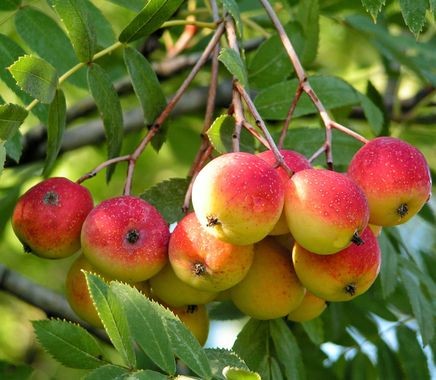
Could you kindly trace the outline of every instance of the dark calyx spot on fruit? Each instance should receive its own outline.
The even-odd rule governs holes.
[[[354,296],[356,293],[356,285],[353,283],[349,283],[351,284],[347,284],[344,289],[345,293],[351,296]]]
[[[189,313],[191,314],[195,313],[198,308],[198,306],[196,305],[188,305],[186,310],[188,314]]]
[[[409,209],[408,210],[408,205],[406,203],[402,203],[396,210],[398,215],[402,218],[408,213]]]
[[[51,205],[55,206],[59,204],[59,196],[56,192],[50,191],[49,191],[44,195],[43,200],[44,204]]]
[[[214,216],[207,216],[207,222],[206,226],[208,227],[212,227],[221,224],[218,218]]]
[[[206,268],[204,264],[198,262],[193,265],[193,273],[198,276],[199,276],[203,275],[206,271]]]
[[[23,244],[23,248],[25,253],[32,253],[32,250],[30,246],[24,243]]]
[[[129,230],[126,235],[126,241],[131,244],[135,244],[139,239],[140,235],[138,231],[135,229],[131,230]]]
[[[357,245],[358,246],[362,245],[363,243],[364,245],[364,240],[360,237],[357,231],[353,234],[351,241],[353,243]]]

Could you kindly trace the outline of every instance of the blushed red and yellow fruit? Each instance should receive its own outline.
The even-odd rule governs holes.
[[[307,289],[303,300],[299,306],[288,314],[287,319],[296,322],[303,322],[311,320],[316,318],[323,313],[327,306],[327,302],[311,293]]]
[[[359,235],[368,224],[369,212],[367,201],[362,191],[353,181],[343,174],[323,169],[307,169],[295,173],[287,184],[285,196],[285,212],[290,231],[296,242],[307,250],[319,254],[333,254],[348,246],[353,242],[359,245],[360,241]]]
[[[19,240],[23,243],[25,250],[41,257],[53,259],[62,258],[72,255],[80,249],[80,236],[82,225],[86,217],[93,207],[93,202],[91,194],[86,188],[63,177],[54,177],[43,181],[31,188],[19,198],[13,212],[12,219],[12,227]]]
[[[264,320],[273,319],[286,316],[294,309],[298,307],[304,297],[305,289],[298,279],[294,270],[290,252],[282,248],[273,238],[268,237],[255,245],[253,263],[245,278],[230,290],[232,300],[238,309],[247,315],[256,319]]]
[[[120,196],[103,201],[90,212],[83,225],[81,239],[83,253],[91,263],[101,272],[120,280],[132,283],[149,279],[165,266],[168,260],[167,252],[169,237],[169,230],[167,224],[159,212],[151,205],[138,197],[130,196]]]
[[[172,307],[168,307],[172,312],[180,318],[180,319],[196,338],[201,346],[204,346],[207,340],[209,331],[209,324],[210,326],[209,317],[205,305],[190,305],[178,308]]]
[[[381,258],[380,248],[376,238],[369,227],[364,230],[361,237],[363,242],[360,246],[353,244],[344,250],[332,255],[321,255],[310,252],[297,243],[294,245],[293,254],[293,260],[296,273],[302,284],[311,292],[315,295],[327,301],[348,301],[362,294],[368,290],[375,280],[380,270]]]
[[[184,282],[195,288],[212,292],[218,292],[227,289],[231,287],[243,279],[247,273],[252,263],[253,257],[253,245],[248,245],[240,246],[225,242],[218,239],[213,235],[209,234],[205,227],[202,226],[194,213],[189,213],[179,222],[171,235],[168,249],[169,259],[172,267],[176,275]]]
[[[154,276],[149,281],[152,291],[152,296],[173,307],[179,307],[189,305],[205,304],[214,300],[217,296],[219,292],[214,292],[202,290],[193,287],[178,278],[174,272],[170,264],[168,264]]]
[[[86,322],[95,327],[102,328],[103,326],[95,307],[88,289],[85,275],[83,271],[96,274],[103,278],[106,282],[112,279],[102,275],[83,255],[80,255],[72,264],[67,274],[65,291],[67,300],[74,312],[82,319]]]
[[[311,168],[311,164],[306,157],[299,153],[291,150],[281,149],[280,152],[283,157],[284,161],[291,170],[294,173],[302,170]],[[277,165],[277,161],[273,151],[267,150],[256,155],[261,158],[267,162],[274,167],[277,172],[280,176],[285,187],[290,177],[289,175],[283,167]],[[289,233],[289,228],[287,223],[285,214],[284,209],[280,217],[280,218],[269,235],[281,235]]]
[[[422,153],[411,145],[399,139],[391,137],[379,137],[368,142],[355,154],[349,165],[348,174],[363,190],[369,202],[370,214],[370,223],[382,226],[391,226],[401,224],[407,221],[419,211],[431,196],[431,179],[429,167]]]
[[[247,245],[259,241],[269,234],[279,219],[282,212],[284,196],[284,188],[280,177],[271,165],[255,155],[241,152],[223,154],[209,162],[198,174],[193,184],[192,197],[193,208],[201,224],[212,234],[222,240],[239,245]]]

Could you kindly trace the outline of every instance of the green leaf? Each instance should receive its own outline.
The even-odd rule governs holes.
[[[376,136],[380,135],[384,125],[384,121],[383,114],[379,108],[365,95],[358,93],[361,105],[365,116],[373,132]]]
[[[146,124],[152,124],[158,115],[159,115],[166,105],[166,99],[156,75],[150,64],[144,56],[135,49],[127,46],[124,50],[124,61],[131,79],[133,87],[142,107]]]
[[[110,1],[110,2],[120,6],[131,10],[135,12],[139,12],[144,6],[144,0],[108,0],[106,1]]]
[[[22,0],[2,0],[0,3],[0,10],[3,11],[8,11],[15,10],[19,8],[22,2]]]
[[[93,274],[85,272],[87,284],[95,307],[106,331],[112,343],[121,356],[125,364],[131,367],[135,367],[136,361],[132,339],[128,324],[126,315],[123,311],[120,300],[114,296],[109,287],[101,278]]]
[[[43,59],[30,55],[26,55],[21,57],[11,65],[8,69],[11,73],[19,86],[30,95],[43,103],[50,103],[54,98],[58,82],[58,75],[55,68]]]
[[[183,0],[149,0],[145,6],[137,16],[124,28],[119,36],[119,41],[125,43],[133,41],[148,36],[161,27],[161,25],[171,17],[183,2]]]
[[[266,356],[269,343],[269,322],[250,319],[245,325],[238,335],[233,347],[233,351],[245,362],[250,369],[259,372],[262,377],[264,373],[259,369],[262,359]]]
[[[290,129],[285,139],[284,148],[294,150],[308,157],[312,156],[313,153],[318,150],[325,140],[325,132],[324,128],[300,127],[302,128],[294,128]],[[332,130],[332,149],[335,167],[341,167],[345,168],[349,163],[352,157],[361,146],[359,142],[353,138],[337,130]],[[315,159],[314,164],[321,164],[325,163],[325,158],[321,155],[316,161]]]
[[[66,100],[63,91],[59,89],[56,91],[56,95],[49,108],[49,115],[47,127],[47,153],[43,172],[43,174],[46,178],[52,170],[61,147],[62,139],[66,123]]]
[[[233,151],[232,138],[234,131],[236,122],[233,116],[227,115],[222,115],[215,119],[211,126],[206,133],[214,149],[221,154]],[[254,153],[254,137],[244,128],[242,128],[240,136],[240,147],[241,151],[251,152]]]
[[[159,372],[154,371],[150,370],[140,370],[123,375],[120,380],[169,380],[173,378],[171,377],[170,379],[170,377]]]
[[[32,367],[25,365],[16,365],[2,361],[0,361],[0,378],[10,380],[21,380],[30,378],[33,371]]]
[[[7,67],[14,63],[18,58],[26,54],[24,50],[10,38],[0,33],[0,67],[3,68]],[[18,86],[10,72],[8,70],[0,69],[0,78],[21,100],[25,104],[30,103],[33,99]],[[47,121],[48,110],[47,105],[41,103],[32,109],[32,113],[36,115],[43,124]]]
[[[370,122],[370,126],[371,126],[374,133],[378,136],[385,135],[389,135],[389,129],[390,117],[387,111],[385,106],[383,97],[375,87],[371,81],[367,81],[366,96],[371,101],[380,112],[381,112],[383,120],[381,129],[379,131],[376,122]],[[369,122],[370,116],[368,112],[364,110],[366,118]]]
[[[238,37],[242,37],[243,30],[243,26],[242,21],[240,14],[240,8],[238,4],[237,4],[235,0],[220,0],[220,1],[223,5],[224,9],[230,14],[235,22],[236,30]]]
[[[430,1],[430,6],[429,8],[430,12],[434,13],[436,9],[436,0],[430,0],[429,3]]]
[[[419,213],[418,215],[431,224],[436,225],[436,215],[432,208],[430,207],[428,203],[426,203],[422,208]]]
[[[293,67],[289,58],[278,35],[274,34],[260,45],[251,59],[247,67],[249,83],[253,87],[261,89],[277,83],[287,79],[293,73]],[[303,53],[304,42],[302,28],[299,23],[292,22],[285,25],[285,30],[299,56]]]
[[[228,366],[223,369],[223,373],[225,377],[226,380],[261,380],[261,379],[260,375],[254,372],[247,370]]]
[[[315,318],[315,319],[308,321],[304,322],[301,324],[304,330],[305,331],[312,342],[317,345],[323,344],[325,340],[324,337],[324,332],[323,323],[321,318]]]
[[[56,320],[41,320],[32,322],[38,339],[42,346],[58,361],[67,367],[89,369],[96,368],[105,364],[102,359],[102,352],[97,342],[90,333],[80,326],[66,321]]]
[[[245,65],[240,55],[233,49],[225,47],[227,48],[222,48],[218,57],[219,61],[223,63],[229,72],[245,87],[248,85],[248,77]]]
[[[394,292],[397,285],[398,257],[395,247],[394,247],[383,230],[381,234],[378,238],[382,255],[381,266],[379,275],[381,283],[382,294],[385,299]]]
[[[216,302],[211,304],[208,308],[209,318],[213,320],[218,320],[222,321],[240,319],[244,318],[246,315],[241,312],[234,304],[231,300],[226,301]]]
[[[288,326],[286,324],[284,320],[280,319],[270,320],[270,326],[271,336],[278,360],[284,368],[284,374],[286,379],[291,380],[305,379],[304,366],[302,360],[301,353],[296,340]]]
[[[0,105],[0,142],[7,140],[16,134],[19,128],[26,118],[29,112],[19,105],[9,103]]]
[[[420,332],[425,346],[432,341],[435,332],[434,317],[434,310],[432,306],[431,301],[426,299],[424,294],[420,288],[418,280],[405,268],[401,267],[400,273],[403,284],[405,288],[415,317],[418,323]]]
[[[206,354],[210,365],[213,377],[215,379],[226,380],[223,374],[223,370],[226,366],[230,366],[234,368],[238,368],[248,370],[247,366],[242,359],[238,357],[236,353],[232,351],[224,349],[215,348],[213,349],[205,349]]]
[[[4,165],[6,158],[6,150],[4,144],[5,143],[0,142],[0,175],[3,170],[4,166]]]
[[[146,299],[161,317],[165,325],[171,344],[174,354],[184,362],[186,366],[203,379],[211,379],[212,375],[208,359],[204,351],[198,341],[186,326],[172,312],[156,302],[151,302]]]
[[[385,4],[386,0],[362,0],[362,3],[366,11],[370,13],[372,17],[374,22],[376,21],[378,13],[379,13]]]
[[[182,209],[182,206],[184,202],[185,195],[189,185],[189,180],[182,178],[173,178],[161,182],[148,189],[139,196],[157,208],[169,225],[179,220],[185,215]]]
[[[348,374],[347,379],[354,380],[362,380],[373,379],[377,378],[377,374],[373,365],[367,356],[363,353],[360,350],[356,355],[351,361],[347,369]]]
[[[97,40],[93,21],[88,11],[87,0],[48,0],[51,6],[55,11],[65,26],[75,51],[76,55],[81,62],[90,62],[93,56],[96,52]]]
[[[122,378],[123,375],[129,374],[128,369],[114,365],[108,364],[109,365],[102,366],[88,373],[84,378],[84,380],[104,380],[117,379]]]
[[[303,29],[304,41],[305,43],[303,52],[300,57],[303,66],[307,66],[315,60],[317,54],[319,38],[319,0],[307,0],[302,2],[301,2],[298,8],[299,12],[298,19]]]
[[[88,69],[88,86],[95,101],[104,125],[108,148],[108,159],[116,157],[120,154],[123,138],[123,118],[121,106],[117,93],[107,73],[97,64],[92,64]],[[114,171],[115,166],[112,165],[107,168],[106,177],[108,183]]]
[[[71,43],[65,33],[53,19],[44,13],[31,7],[23,7],[17,13],[15,17],[15,22],[16,30],[32,51],[36,52],[39,56],[57,68],[58,72],[63,73],[67,71],[79,62],[78,61]],[[68,78],[68,81],[80,87],[86,87],[86,80],[85,71],[83,70]]]
[[[400,364],[397,356],[385,342],[383,339],[378,339],[375,343],[377,350],[377,367],[380,379],[398,379],[402,378]]]
[[[428,5],[428,0],[399,0],[402,15],[406,24],[409,28],[412,33],[416,36],[421,32],[426,21],[426,12]]]
[[[110,288],[120,301],[122,299],[122,306],[126,315],[130,329],[132,338],[137,342],[139,346],[154,363],[169,374],[174,374],[176,370],[175,362],[169,338],[164,324],[160,316],[147,298],[136,289],[124,284],[116,282],[112,282]]]
[[[278,361],[273,357],[268,354],[265,354],[258,366],[258,371],[261,375],[263,380],[285,380],[279,365]]]
[[[92,20],[94,30],[96,37],[96,43],[102,48],[108,47],[114,43],[116,39],[111,23],[105,17],[100,9],[95,6],[90,0],[84,2],[86,9],[86,13],[89,20]]]
[[[399,360],[403,370],[406,379],[430,380],[430,375],[426,357],[417,339],[416,332],[401,324],[397,329],[398,351]]]
[[[13,160],[17,163],[18,163],[22,153],[22,135],[18,129],[18,132],[16,133],[6,141],[5,146],[7,155]]]
[[[292,79],[269,87],[260,91],[255,99],[255,104],[259,112],[263,118],[273,120],[285,120],[290,106],[300,82],[296,79]],[[354,105],[358,104],[360,100],[356,90],[346,82],[339,78],[328,76],[312,76],[309,80],[314,90],[327,109],[331,109]],[[294,113],[295,118],[311,114],[316,113],[316,109],[308,96],[304,93],[302,95]]]

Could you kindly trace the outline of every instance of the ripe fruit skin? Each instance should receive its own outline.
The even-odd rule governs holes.
[[[367,226],[369,215],[367,200],[359,187],[345,175],[333,171],[322,169],[306,169],[294,174],[286,187],[285,198],[285,212],[291,234],[298,243],[309,251],[320,254],[333,254],[348,246],[354,241],[359,245],[360,241],[357,235]]]
[[[86,278],[82,270],[99,275],[101,277],[106,281],[110,280],[108,277],[103,277],[89,261],[81,254],[72,264],[67,274],[65,287],[66,297],[73,311],[82,319],[91,325],[98,328],[102,328],[103,326],[91,298],[87,285]]]
[[[145,201],[137,197],[126,195],[105,200],[97,206],[90,212],[83,225],[81,239],[83,253],[91,263],[101,272],[120,280],[132,283],[147,280],[161,270],[167,262],[167,249],[169,237],[169,229],[164,219],[156,209]]]
[[[12,227],[19,240],[23,243],[25,250],[44,258],[55,259],[62,258],[72,255],[80,249],[80,236],[82,225],[86,217],[93,207],[92,197],[88,189],[63,177],[54,177],[43,181],[31,188],[19,198],[13,212],[12,219]]]
[[[306,157],[299,153],[291,150],[282,149],[280,152],[282,155],[286,164],[294,173],[302,170],[311,168],[311,164]],[[256,155],[261,158],[273,166],[281,178],[284,186],[285,186],[289,179],[289,175],[281,166],[277,166],[277,161],[274,154],[271,150],[267,150]],[[288,227],[284,210],[283,211],[279,220],[269,235],[281,235],[289,233],[289,227]]]
[[[301,282],[307,289],[315,295],[327,301],[348,301],[367,291],[375,280],[380,270],[381,256],[380,248],[376,238],[368,226],[361,235],[364,243],[359,246],[353,244],[347,248],[333,255],[319,255],[308,251],[296,243],[293,250],[293,260],[296,273]]]
[[[170,263],[175,273],[181,280],[195,288],[212,292],[218,292],[230,288],[244,278],[250,267],[253,259],[253,245],[240,246],[228,243],[220,240],[208,233],[207,229],[200,225],[195,213],[188,213],[178,224],[171,235],[168,251]]]
[[[314,319],[323,313],[327,306],[326,301],[316,296],[309,291],[306,290],[306,292],[302,302],[297,308],[289,313],[287,317],[288,320],[296,322],[303,322],[308,321]]]
[[[192,287],[181,280],[177,277],[172,268],[168,263],[165,267],[149,280],[152,290],[153,296],[167,304],[176,307],[191,305],[205,304],[214,300],[218,294],[218,292],[203,291]]]
[[[368,142],[355,154],[349,165],[348,174],[362,189],[368,199],[370,211],[370,223],[382,226],[392,226],[404,223],[417,213],[431,196],[431,178],[429,168],[424,156],[420,151],[411,145],[399,139],[391,137],[379,137]]]
[[[194,210],[201,224],[207,228],[210,233],[222,240],[239,245],[247,245],[261,240],[271,231],[277,222],[282,212],[284,196],[284,188],[280,177],[271,165],[255,155],[241,152],[223,154],[209,162],[198,174],[194,182],[192,192],[192,201]]]
[[[301,284],[297,277],[293,267],[290,252],[286,250],[271,238],[266,238],[255,245],[255,251],[253,263],[246,277],[239,283],[230,289],[231,298],[234,303],[242,312],[251,317],[262,320],[272,319],[286,316],[292,310],[298,307],[304,297],[305,289]]]
[[[172,312],[180,318],[180,319],[196,338],[201,346],[205,344],[208,336],[209,330],[209,319],[207,311],[205,305],[188,305],[190,306],[179,307],[181,308],[168,307]]]

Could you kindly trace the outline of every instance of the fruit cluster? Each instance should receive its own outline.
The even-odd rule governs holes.
[[[101,324],[89,295],[82,270],[98,273],[105,279],[129,282],[145,294],[172,309],[192,329],[202,345],[207,338],[208,322],[205,304],[217,300],[229,299],[245,314],[257,319],[287,318],[293,321],[306,321],[320,315],[328,302],[348,301],[368,290],[377,277],[380,268],[381,254],[376,236],[382,227],[404,223],[420,210],[431,194],[431,180],[428,166],[422,154],[414,147],[398,139],[386,136],[369,141],[355,154],[346,173],[314,168],[304,156],[289,150],[280,151],[288,170],[279,164],[272,151],[253,154],[238,152],[224,154],[212,160],[198,173],[192,188],[193,211],[179,221],[172,232],[160,213],[147,202],[135,196],[125,195],[106,200],[94,207],[91,195],[85,187],[64,178],[47,179],[31,189],[20,198],[13,213],[12,224],[14,231],[27,250],[46,258],[63,258],[82,250],[68,273],[66,285],[67,298],[78,315],[95,327]]]

